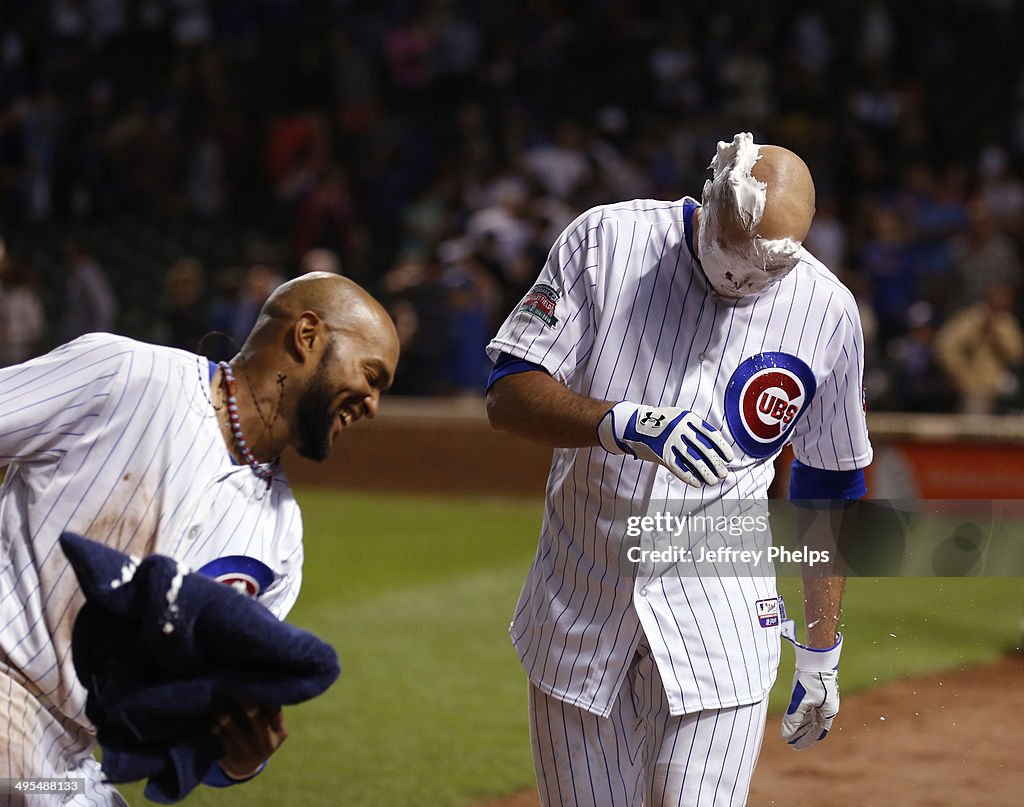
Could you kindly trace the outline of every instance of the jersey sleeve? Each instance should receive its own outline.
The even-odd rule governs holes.
[[[118,374],[131,351],[106,335],[87,335],[60,347],[43,356],[24,363],[0,369],[0,467],[16,461],[31,461],[58,456],[75,441],[82,441],[92,425],[101,415],[115,387]]]
[[[269,609],[280,621],[285,619],[297,600],[301,589],[304,557],[304,550],[302,541],[303,531],[301,512],[288,487],[287,494],[281,496],[281,511],[278,516],[281,531],[274,537],[274,543],[284,548],[281,553],[283,557],[280,566],[283,572],[258,598],[259,602]]]
[[[564,384],[569,385],[576,370],[584,364],[594,342],[593,302],[592,289],[597,247],[595,236],[597,222],[592,210],[587,212],[570,224],[554,245],[536,282],[510,314],[487,347],[488,356],[494,362],[503,354],[538,365]]]
[[[260,603],[266,607],[280,620],[285,619],[297,600],[301,587],[303,554],[301,545],[297,548],[293,559],[295,567],[285,575],[274,582],[258,599]]]
[[[864,468],[870,464],[873,454],[868,434],[863,389],[864,354],[862,329],[856,308],[851,304],[843,313],[825,350],[831,357],[831,371],[819,385],[810,407],[794,428],[792,443],[795,459],[810,468],[832,471],[847,471]]]

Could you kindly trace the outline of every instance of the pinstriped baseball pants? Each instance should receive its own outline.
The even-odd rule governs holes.
[[[671,716],[658,670],[645,645],[641,645],[620,691],[611,715],[605,719],[555,698],[530,685],[530,732],[541,803],[546,807],[734,807],[745,804],[763,736],[768,698],[755,704]]]

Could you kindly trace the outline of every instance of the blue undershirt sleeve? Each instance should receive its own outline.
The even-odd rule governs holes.
[[[506,353],[501,353],[494,365],[487,381],[487,390],[498,380],[503,377],[519,373],[534,371],[539,371],[547,373],[546,369],[540,365],[512,356]]]
[[[245,779],[237,780],[228,776],[217,761],[209,770],[203,780],[203,784],[211,787],[220,788],[230,787],[250,781],[263,771],[267,764],[265,761],[256,772],[251,776]]]
[[[866,495],[867,489],[863,469],[855,469],[847,471],[822,470],[805,465],[796,459],[792,466],[792,474],[790,483],[789,496],[790,500],[857,500]]]

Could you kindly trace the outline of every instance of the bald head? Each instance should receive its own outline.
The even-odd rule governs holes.
[[[802,159],[792,151],[775,145],[761,145],[759,151],[759,158],[753,167],[752,174],[755,179],[767,185],[764,211],[755,234],[766,239],[790,238],[802,242],[809,231],[815,210],[815,190],[809,169]]]
[[[290,329],[297,320],[305,314],[312,313],[330,330],[372,333],[388,341],[392,337],[397,342],[390,316],[380,303],[355,282],[346,277],[326,272],[312,272],[284,283],[273,292],[264,305],[242,352],[276,340],[282,331]]]
[[[809,171],[803,161],[791,151],[777,146],[755,144],[751,133],[739,133],[729,142],[719,142],[716,154],[710,165],[713,177],[706,181],[703,192],[701,215],[694,218],[701,266],[711,286],[722,296],[736,298],[759,292],[794,269],[800,259],[802,242],[810,227],[814,212],[814,190]]]

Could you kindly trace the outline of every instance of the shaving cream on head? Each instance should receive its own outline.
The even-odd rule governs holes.
[[[719,141],[716,154],[709,167],[712,171],[712,179],[706,181],[703,189],[701,219],[698,241],[701,265],[712,287],[723,297],[736,298],[757,293],[790,272],[799,260],[801,244],[792,238],[764,239],[755,233],[763,215],[767,196],[767,183],[759,181],[752,174],[754,165],[760,157],[758,144],[754,144],[752,133],[737,133],[731,143]],[[719,215],[725,215],[733,219],[746,238],[726,238]]]
[[[755,163],[760,158],[759,145],[754,143],[752,133],[740,133],[735,135],[731,143],[719,142],[716,155],[709,166],[713,173],[713,178],[704,184],[705,201],[710,194],[720,201],[729,195],[735,207],[737,221],[746,232],[751,233],[763,215],[767,193],[767,183],[760,182],[753,177],[752,172]]]

